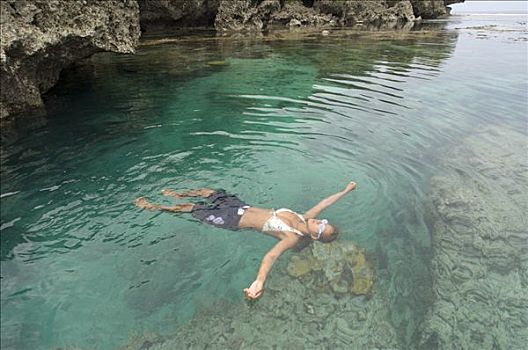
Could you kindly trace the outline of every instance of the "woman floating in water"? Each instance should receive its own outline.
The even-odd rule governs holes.
[[[136,206],[146,209],[189,213],[194,217],[209,224],[226,229],[235,230],[243,228],[249,228],[259,230],[280,240],[264,257],[259,268],[256,280],[248,288],[244,289],[246,297],[250,299],[257,299],[262,295],[266,278],[275,260],[284,252],[297,246],[302,246],[315,240],[325,243],[331,242],[337,238],[338,232],[336,228],[328,223],[327,219],[321,220],[315,219],[322,211],[356,188],[356,182],[350,182],[344,190],[328,197],[306,212],[301,215],[289,209],[282,208],[277,210],[252,207],[243,202],[234,195],[228,194],[224,190],[200,189],[183,192],[176,192],[172,190],[163,190],[162,194],[176,198],[191,197],[201,197],[206,198],[208,202],[178,204],[174,206],[165,206],[149,203],[145,198],[141,197],[136,200]]]

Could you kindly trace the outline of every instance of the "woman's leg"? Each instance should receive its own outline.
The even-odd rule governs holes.
[[[188,203],[180,204],[172,206],[163,206],[158,204],[154,204],[149,202],[144,197],[140,197],[136,199],[135,203],[138,207],[149,210],[159,210],[173,212],[192,212],[194,205],[193,203]]]
[[[184,192],[177,192],[173,190],[169,189],[164,189],[161,193],[166,196],[171,196],[176,198],[189,197],[208,197],[215,192],[217,191],[212,189],[207,188],[203,188],[201,189],[197,189]]]

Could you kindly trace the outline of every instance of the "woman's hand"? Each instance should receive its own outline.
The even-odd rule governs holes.
[[[356,183],[352,181],[346,186],[346,187],[344,191],[346,193],[350,192],[356,188]]]
[[[246,298],[250,300],[255,300],[259,298],[262,294],[264,290],[263,286],[263,282],[259,281],[260,280],[255,280],[250,286],[249,288],[245,288],[244,291]]]

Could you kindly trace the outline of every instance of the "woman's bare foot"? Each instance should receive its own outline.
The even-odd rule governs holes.
[[[206,188],[201,188],[203,189],[189,190],[191,191],[181,192],[177,192],[173,190],[169,189],[165,189],[161,191],[162,194],[166,196],[171,196],[176,198],[191,197],[207,197],[211,195],[211,194],[215,192],[215,190]]]
[[[154,204],[149,203],[144,197],[140,197],[135,200],[135,205],[141,208],[149,210],[158,210],[159,208],[159,206]]]
[[[181,194],[173,190],[169,189],[164,189],[161,191],[162,195],[175,197],[176,198],[181,198],[182,196]]]

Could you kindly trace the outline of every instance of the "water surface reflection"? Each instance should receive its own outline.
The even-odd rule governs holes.
[[[508,68],[522,60],[523,51],[512,47],[511,66],[497,65],[496,59],[483,60],[456,48],[467,43],[445,24],[404,32],[335,32],[324,38],[319,32],[300,37],[229,39],[206,36],[141,47],[135,56],[96,55],[86,65],[65,73],[60,85],[46,98],[52,114],[48,125],[12,146],[2,169],[2,339],[7,348],[47,348],[67,345],[140,348],[145,344],[205,347],[205,343],[224,348],[269,344],[284,348],[293,346],[338,348],[357,343],[359,348],[409,348],[417,344],[419,326],[432,302],[431,253],[431,222],[427,209],[431,177],[442,170],[439,160],[450,147],[482,124],[507,123],[514,128],[524,120],[516,105],[522,90],[510,92],[524,78]],[[355,242],[368,250],[377,272],[375,291],[370,298],[336,295],[330,290],[316,290],[286,274],[287,256],[273,270],[265,297],[250,308],[242,300],[241,291],[253,277],[261,257],[274,243],[271,238],[249,232],[231,233],[199,225],[186,217],[139,211],[130,204],[139,193],[163,202],[157,191],[166,187],[189,188],[209,186],[228,188],[252,204],[265,207],[287,206],[301,211],[353,178],[360,184],[353,197],[329,210],[326,217],[342,226],[342,242]],[[505,121],[496,112],[497,98],[510,113]],[[512,94],[495,96],[490,81]],[[468,109],[462,102],[477,96],[480,102]],[[491,72],[483,82],[477,72],[486,68]],[[484,44],[478,49],[485,54],[493,46]],[[478,66],[477,70],[465,70],[466,65]]]

